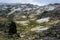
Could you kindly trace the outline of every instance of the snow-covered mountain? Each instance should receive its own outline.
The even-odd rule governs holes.
[[[28,17],[28,18],[35,18],[36,16],[39,16],[40,17],[40,16],[43,12],[45,12],[45,11],[52,11],[52,10],[55,10],[57,7],[60,6],[60,4],[59,3],[55,3],[55,4],[48,4],[48,5],[44,5],[44,6],[33,5],[33,4],[21,4],[21,3],[19,4],[18,2],[17,4],[6,4],[6,3],[5,4],[2,4],[2,3],[0,4],[0,15],[4,15],[7,16],[7,15],[15,15],[16,17],[19,17],[19,16],[21,17],[22,15]],[[29,17],[28,17],[29,16]]]

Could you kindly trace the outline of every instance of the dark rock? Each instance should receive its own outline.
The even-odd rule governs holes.
[[[60,39],[60,25],[58,24],[54,26],[45,31],[44,31],[41,33],[40,34],[42,38],[44,36],[45,37],[49,36],[47,37],[54,37]],[[59,21],[59,23],[60,23],[60,22]]]
[[[54,37],[45,37],[41,39],[44,40],[60,40]]]
[[[12,21],[11,22],[9,25],[9,29],[8,34],[10,35],[17,34],[16,23]]]

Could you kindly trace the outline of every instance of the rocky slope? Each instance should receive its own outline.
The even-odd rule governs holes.
[[[7,21],[6,18],[9,19],[13,20],[11,19],[16,18],[14,20],[16,23],[17,27],[17,31],[22,33],[20,34],[18,34],[22,37],[18,39],[21,40],[60,40],[60,31],[59,33],[60,29],[60,21],[59,23],[60,19],[60,11],[59,13],[60,9],[60,4],[58,3],[54,3],[56,4],[51,4],[43,6],[39,6],[30,4],[11,4],[13,5],[9,4],[2,4],[0,5],[1,9],[0,11],[0,15],[1,19],[0,17],[1,21],[0,19],[1,24],[0,22],[1,25],[0,26],[4,26],[6,22],[8,24],[6,21]],[[6,20],[4,23],[4,18]],[[14,34],[13,36],[15,37]],[[3,7],[2,8],[2,6],[3,6]],[[32,31],[31,32],[31,30],[32,30]],[[7,38],[7,40],[8,40],[8,39]]]
[[[56,3],[54,4],[50,4],[43,6],[39,6],[31,4],[1,4],[0,7],[0,15],[5,15],[5,16],[9,13],[11,13],[11,14],[19,17],[21,14],[23,15],[27,13],[27,15],[31,15],[28,17],[33,16],[34,17],[39,15],[43,12],[45,11],[49,11],[53,10],[60,5],[60,4]],[[18,14],[17,12],[18,10]],[[4,12],[3,13],[3,11],[4,11]],[[14,12],[12,12],[12,11],[13,11]]]

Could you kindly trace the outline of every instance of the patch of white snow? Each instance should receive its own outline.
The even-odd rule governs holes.
[[[38,23],[48,22],[49,21],[49,17],[45,18],[44,18],[36,20],[37,24]]]

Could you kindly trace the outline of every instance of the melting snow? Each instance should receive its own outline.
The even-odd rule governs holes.
[[[38,24],[39,23],[48,22],[49,21],[49,17],[45,18],[44,18],[36,20]]]
[[[45,28],[37,27],[36,28],[32,28],[31,31],[43,31],[48,29],[50,27],[43,27]]]

